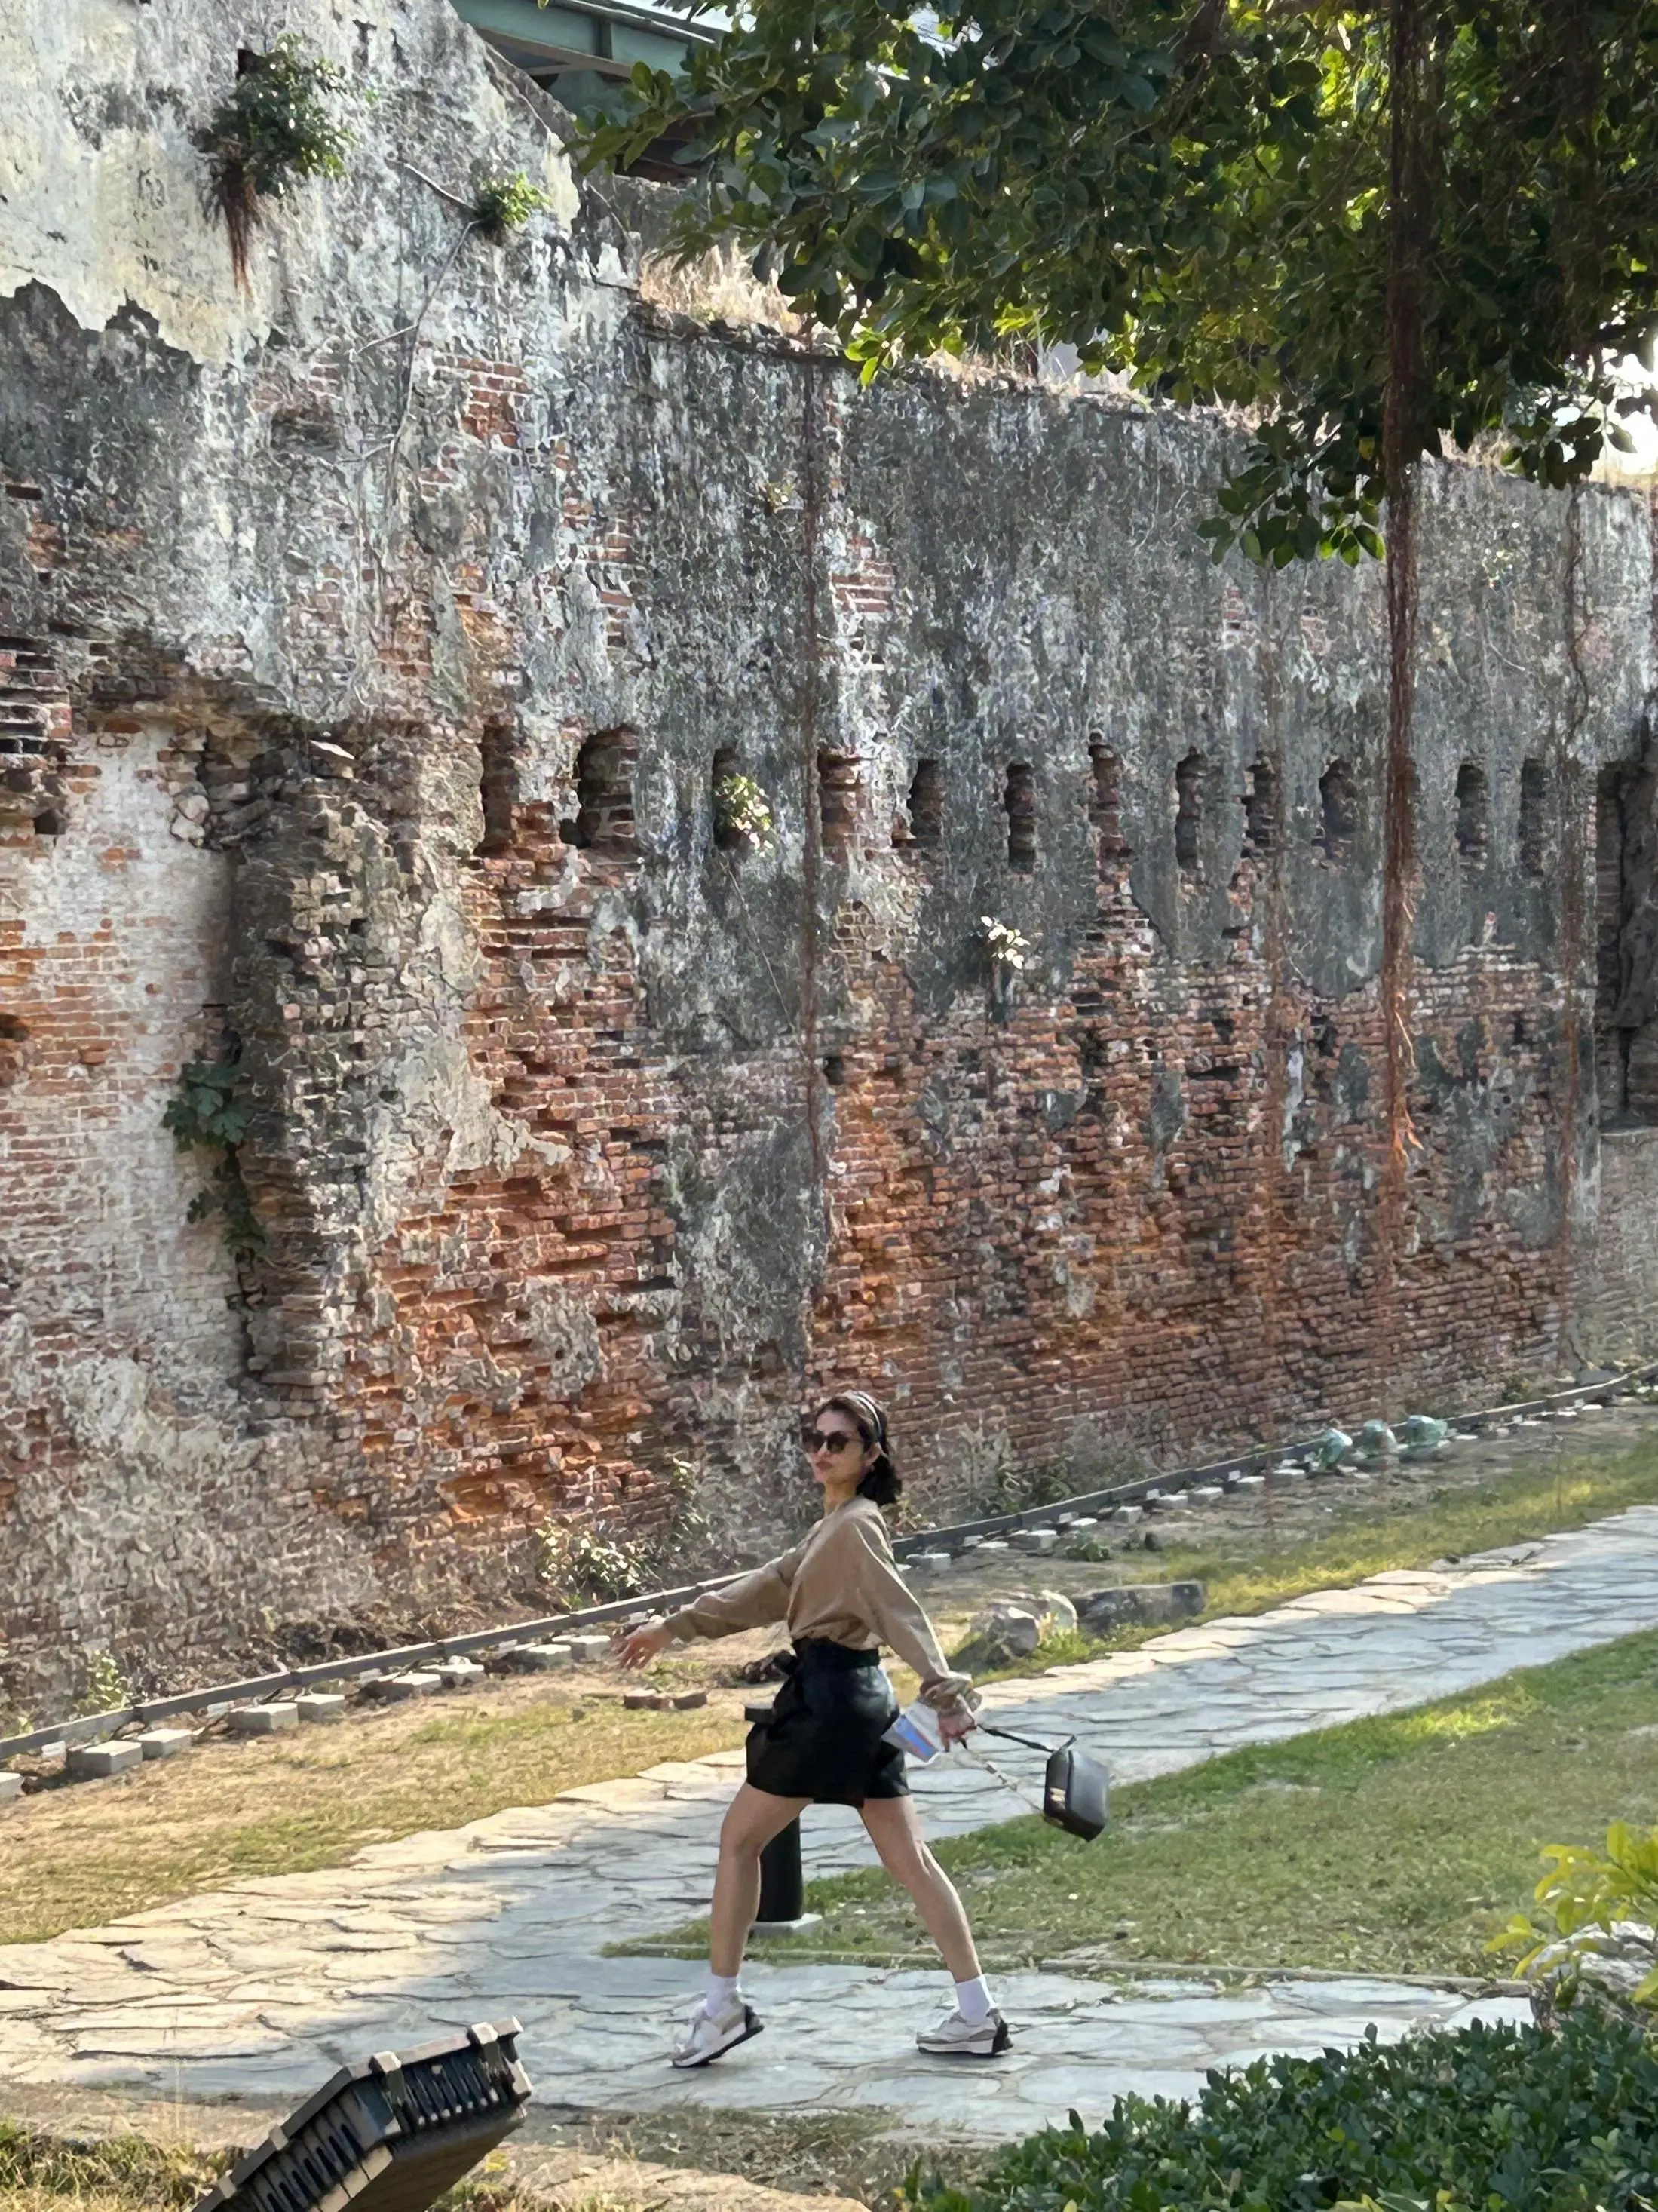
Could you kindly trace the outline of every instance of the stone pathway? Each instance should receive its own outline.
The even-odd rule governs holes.
[[[568,1793],[550,1803],[366,1850],[345,1869],[240,1884],[45,1944],[0,1947],[0,2081],[132,2083],[179,2096],[295,2097],[348,2057],[418,2041],[479,2018],[520,2017],[528,2068],[546,2102],[628,2112],[677,2104],[772,2108],[893,2107],[938,2134],[1014,2136],[1076,2106],[1098,2115],[1121,2089],[1190,2094],[1211,2065],[1357,2039],[1370,2021],[1389,2034],[1423,2022],[1524,2015],[1521,2004],[1382,1981],[1278,1979],[1230,1994],[1206,1980],[1116,1984],[1052,1973],[1004,1977],[1000,1991],[1020,2039],[1010,2062],[969,2069],[921,2060],[911,2039],[945,1993],[942,1975],[831,1966],[754,1966],[748,1984],[768,2022],[765,2035],[708,2072],[677,2076],[662,2063],[665,2033],[699,1978],[685,1961],[602,1956],[605,1943],[668,1929],[705,1908],[720,1814],[743,1762],[735,1752]],[[1317,1593],[1254,1618],[1218,1620],[1171,1633],[1137,1650],[991,1687],[990,1714],[1037,1735],[1074,1730],[1123,1783],[1176,1770],[1225,1750],[1420,1702],[1658,1623],[1658,1508],[1641,1508],[1582,1530],[1440,1571],[1382,1574],[1354,1589]],[[1023,1803],[959,1757],[914,1777],[930,1833],[952,1835],[1023,1813]],[[870,1856],[854,1814],[829,1808],[806,1815],[807,1867],[817,1875],[864,1863]],[[997,1763],[1032,1774],[1035,1759],[999,1745]]]

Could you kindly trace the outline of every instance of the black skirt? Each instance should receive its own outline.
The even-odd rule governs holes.
[[[825,1639],[804,1639],[781,1662],[788,1672],[768,1718],[751,1728],[746,1747],[747,1779],[753,1787],[774,1796],[859,1807],[866,1799],[892,1799],[909,1795],[902,1751],[881,1739],[898,1715],[897,1702],[875,1650],[857,1650]]]

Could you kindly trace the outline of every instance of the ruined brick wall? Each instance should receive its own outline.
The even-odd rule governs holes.
[[[1573,1333],[1576,1348],[1586,1358],[1613,1364],[1652,1357],[1652,1256],[1658,1249],[1658,1127],[1625,1127],[1605,1133],[1600,1148],[1595,1233],[1585,1261]]]
[[[1219,426],[1023,386],[915,374],[870,389],[774,333],[676,316],[640,297],[635,225],[659,219],[650,191],[577,187],[553,112],[435,0],[304,0],[281,11],[372,90],[344,182],[307,188],[259,231],[247,295],[202,205],[194,131],[276,17],[250,0],[203,26],[185,0],[27,0],[0,28],[39,162],[0,182],[0,745],[7,749],[0,902],[0,1699],[59,1694],[100,1647],[143,1675],[544,1601],[537,1530],[593,1517],[632,1527],[683,1567],[760,1548],[803,1510],[793,1432],[801,1393],[853,1374],[894,1400],[920,1505],[945,1510],[1019,1469],[1094,1473],[1421,1401],[1441,1407],[1584,1350],[1608,1207],[1626,1306],[1649,1300],[1649,1246],[1625,1235],[1658,1162],[1601,1163],[1595,1090],[1596,778],[1641,754],[1650,678],[1651,527],[1640,501],[1597,488],[1580,498],[1575,572],[1564,502],[1477,471],[1436,471],[1427,490],[1418,763],[1415,1162],[1400,1250],[1377,1249],[1382,602],[1376,574],[1214,570],[1193,532],[1224,455]],[[161,1126],[185,1063],[234,1054],[246,1122],[228,1187]],[[552,209],[503,245],[462,236],[448,192],[519,168],[545,182]],[[745,839],[717,815],[715,785],[736,773],[762,793],[773,830]],[[192,1196],[243,1193],[258,1241],[234,1258]],[[987,917],[1025,940],[1023,968],[993,958]]]

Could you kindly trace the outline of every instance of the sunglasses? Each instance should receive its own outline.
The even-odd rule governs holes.
[[[828,1432],[815,1429],[803,1435],[803,1444],[807,1452],[813,1454],[823,1452],[835,1455],[854,1445],[859,1441],[856,1437],[845,1432]]]

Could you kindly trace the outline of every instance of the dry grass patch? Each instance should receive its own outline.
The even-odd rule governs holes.
[[[862,2204],[889,2203],[908,2157],[895,2145],[871,2148],[870,2136],[890,2115],[779,2118],[739,2112],[637,2122],[610,2117],[558,2123],[537,2108],[525,2131],[489,2156],[434,2207],[434,2212],[853,2212]],[[0,2212],[185,2212],[240,2154],[229,2142],[255,2136],[267,2123],[244,2111],[230,2119],[224,2108],[118,2107],[116,2100],[86,2124],[0,2121]],[[207,2149],[178,2135],[193,2126],[219,2147]]]
[[[513,1806],[543,1804],[568,1788],[634,1773],[662,1760],[694,1758],[742,1741],[740,1698],[733,1693],[688,1713],[626,1712],[615,1700],[574,1705],[525,1686],[480,1691],[450,1710],[404,1706],[279,1738],[216,1744],[110,1781],[42,1792],[5,1814],[0,1864],[0,1942],[41,1940],[76,1926],[94,1925],[240,1878],[298,1872],[342,1863],[366,1844],[428,1829],[451,1828]]]
[[[155,2144],[135,2135],[71,2142],[0,2118],[0,2212],[66,2212],[72,2206],[91,2212],[181,2212],[196,2203],[233,2159],[230,2152],[206,2153],[186,2146]]]

